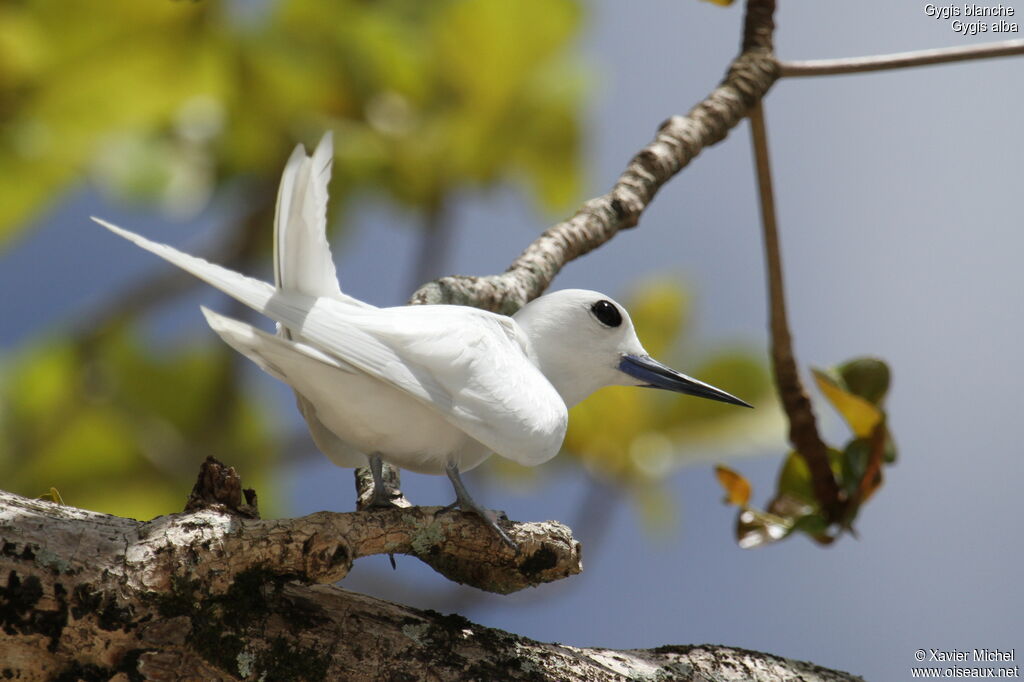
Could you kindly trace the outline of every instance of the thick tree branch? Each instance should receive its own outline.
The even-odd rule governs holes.
[[[160,517],[145,524],[0,492],[0,675],[21,680],[86,679],[321,680],[462,679],[622,681],[649,677],[682,680],[762,680],[795,679],[850,682],[859,678],[806,663],[722,646],[678,646],[647,650],[615,651],[546,644],[471,623],[460,616],[421,611],[322,585],[302,584],[340,578],[357,554],[410,548],[420,554],[443,553],[451,557],[475,547],[472,561],[481,569],[543,573],[541,551],[515,569],[508,554],[475,519],[432,520],[432,509],[346,514],[317,513],[305,518],[268,521],[240,518],[224,508]],[[218,478],[211,498],[240,502],[233,486]],[[513,531],[528,555],[529,531],[517,526]],[[493,545],[482,558],[479,553],[486,542]]]
[[[315,583],[334,582],[346,576],[356,558],[378,554],[404,554],[417,557],[451,580],[496,593],[507,593],[581,572],[580,548],[567,527],[556,522],[508,524],[506,530],[521,547],[518,553],[512,552],[475,516],[433,507],[411,507],[403,496],[395,509],[341,513],[321,512],[297,519],[259,520],[255,490],[243,490],[237,471],[209,456],[203,464],[186,505],[186,514],[167,516],[125,531],[131,543],[135,534],[144,539],[153,535],[150,524],[161,523],[157,544],[150,551],[169,581],[182,569],[194,578],[203,568],[186,559],[210,552],[218,581],[232,580],[236,574],[258,568],[276,575],[285,575]],[[203,544],[202,551],[195,548],[196,541]]]
[[[485,277],[450,276],[425,285],[411,296],[411,303],[449,303],[471,305],[509,315],[543,292],[564,265],[609,241],[619,230],[633,227],[661,187],[687,165],[705,148],[723,140],[778,78],[777,64],[771,53],[772,14],[775,0],[749,0],[747,10],[742,52],[732,63],[725,78],[717,88],[685,116],[673,116],[662,124],[654,140],[635,155],[609,192],[586,202],[571,218],[548,229],[517,258],[503,274]]]
[[[811,405],[800,379],[787,318],[781,258],[767,140],[762,106],[758,104],[751,110],[750,117],[763,227],[770,316],[771,352],[775,383],[790,425],[789,439],[797,453],[805,460],[811,473],[816,497],[830,520],[837,520],[841,501],[839,488],[830,468],[827,446],[820,437]]]
[[[862,57],[816,60],[794,61],[779,61],[778,65],[780,77],[800,77],[848,74],[915,67],[971,60],[1024,55],[1024,40],[1011,40],[978,45],[935,49]]]

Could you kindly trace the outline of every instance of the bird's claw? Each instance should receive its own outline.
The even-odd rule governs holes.
[[[463,504],[459,499],[438,510],[435,515],[446,513],[458,508],[464,513],[471,513],[480,518],[499,538],[504,544],[518,554],[519,550],[518,544],[512,540],[505,530],[500,525],[500,521],[508,521],[508,517],[505,511],[484,509],[475,504],[469,505]]]
[[[360,502],[359,508],[364,511],[369,510],[395,509],[402,508],[396,501],[403,494],[399,491],[386,489],[384,490],[374,490],[365,502]]]

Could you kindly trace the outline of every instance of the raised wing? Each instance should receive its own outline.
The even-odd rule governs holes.
[[[554,456],[560,448],[567,423],[567,409],[555,389],[528,359],[513,326],[502,317],[484,311],[458,306],[416,306],[382,309],[354,306],[333,298],[315,298],[296,292],[278,290],[270,285],[173,249],[94,218],[100,225],[184,269],[297,333],[299,337],[327,354],[401,390],[437,410],[442,417],[499,454],[527,465],[536,465]]]
[[[324,136],[311,157],[307,157],[303,145],[298,145],[289,159],[283,172],[277,199],[274,224],[274,265],[275,285],[280,288],[298,291],[311,296],[335,296],[341,293],[333,260],[326,237],[326,212],[328,197],[327,187],[330,177],[333,158],[332,135],[329,131]]]
[[[372,307],[367,303],[346,295],[340,289],[335,266],[326,235],[328,190],[333,160],[333,137],[331,132],[326,132],[310,158],[301,144],[297,146],[289,159],[283,172],[278,194],[274,222],[274,269],[275,285],[279,288],[303,293],[307,295],[337,298],[353,305]]]

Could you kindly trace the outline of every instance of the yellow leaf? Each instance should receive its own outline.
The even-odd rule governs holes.
[[[845,390],[823,371],[816,369],[812,369],[818,387],[845,420],[856,435],[861,438],[868,437],[882,417],[881,410],[866,400]]]
[[[744,507],[748,505],[751,495],[752,490],[749,481],[744,477],[735,471],[723,465],[717,465],[715,468],[715,473],[718,480],[726,492],[726,502],[735,506]]]

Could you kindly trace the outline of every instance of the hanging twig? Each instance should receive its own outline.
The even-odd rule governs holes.
[[[770,311],[771,351],[774,377],[782,404],[790,424],[789,439],[795,450],[806,462],[811,473],[816,498],[830,521],[837,519],[841,504],[840,491],[830,468],[827,447],[819,435],[812,407],[800,380],[787,318],[780,250],[766,134],[762,107],[759,103],[751,110],[750,119],[762,218]]]

